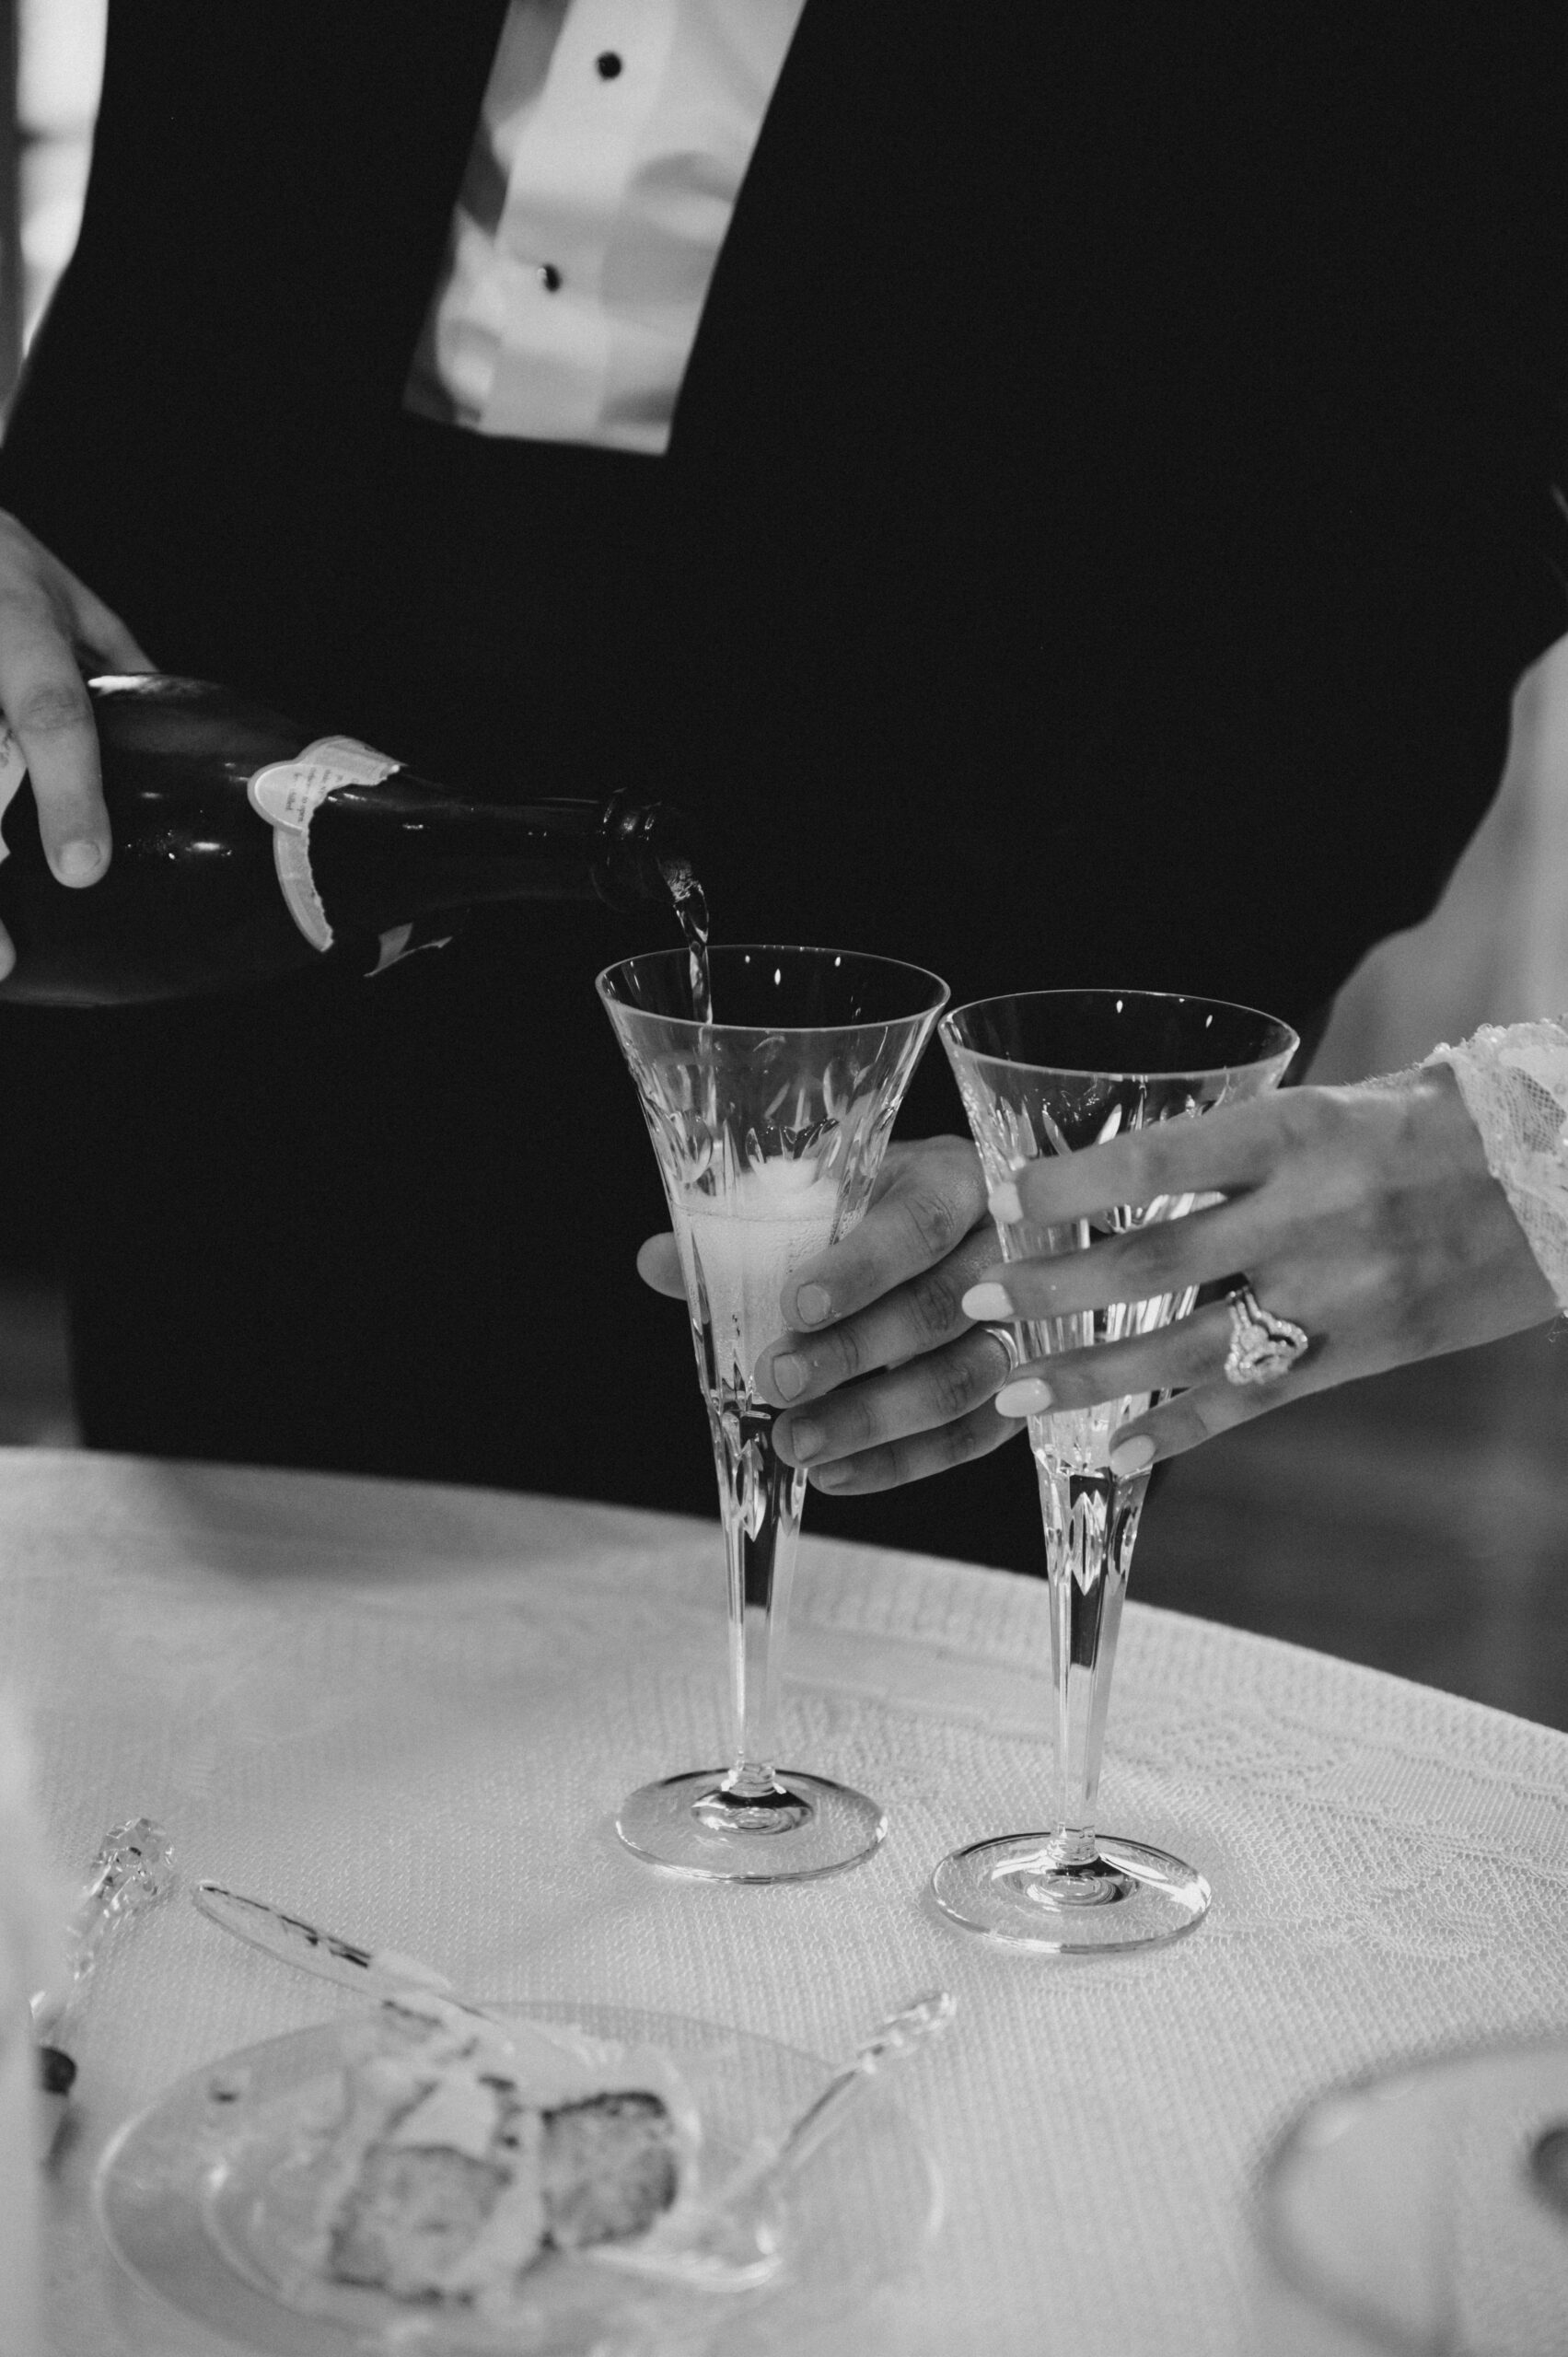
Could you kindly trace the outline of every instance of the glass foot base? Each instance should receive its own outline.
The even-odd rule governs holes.
[[[877,1803],[852,1789],[796,1771],[780,1771],[775,1792],[761,1802],[738,1802],[721,1790],[727,1771],[716,1769],[677,1776],[638,1789],[624,1803],[616,1819],[616,1832],[626,1846],[647,1863],[692,1878],[765,1883],[814,1878],[851,1867],[872,1855],[886,1836],[888,1820]]]
[[[1097,1838],[1097,1856],[1086,1864],[1062,1865],[1051,1835],[1038,1832],[988,1840],[944,1858],[931,1878],[931,1892],[944,1914],[964,1928],[1002,1944],[1051,1954],[1082,1955],[1133,1950],[1172,1941],[1196,1927],[1210,1905],[1209,1886],[1197,1871],[1158,1850],[1115,1837]]]

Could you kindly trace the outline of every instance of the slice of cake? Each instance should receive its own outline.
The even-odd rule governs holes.
[[[575,2031],[527,2022],[503,2026],[423,1992],[385,2004],[359,2034],[344,2078],[343,2111],[322,2157],[310,2273],[334,2283],[378,2288],[405,2302],[461,2302],[485,2310],[505,2305],[523,2272],[545,2255],[638,2238],[674,2205],[689,2175],[698,2136],[694,2107],[668,2058],[652,2049],[619,2047]]]

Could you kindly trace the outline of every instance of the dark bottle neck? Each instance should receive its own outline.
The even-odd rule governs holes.
[[[563,798],[512,807],[469,802],[449,795],[404,771],[372,787],[348,786],[331,794],[309,822],[311,872],[329,918],[335,924],[377,931],[433,912],[514,900],[603,900],[624,911],[649,904],[671,906],[668,870],[689,868],[682,822],[667,806],[640,804],[620,795],[605,803]]]

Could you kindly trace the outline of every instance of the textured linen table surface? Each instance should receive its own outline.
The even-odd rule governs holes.
[[[1048,1808],[1048,1624],[1044,1586],[997,1572],[805,1539],[785,1668],[782,1754],[875,1792],[891,1812],[890,1838],[868,1866],[814,1885],[765,1888],[687,1885],[640,1867],[613,1840],[612,1810],[633,1783],[724,1756],[723,1566],[715,1527],[549,1499],[62,1453],[0,1451],[0,1669],[31,1719],[45,1830],[58,1862],[80,1870],[107,1826],[145,1811],[166,1823],[187,1880],[206,1875],[436,1964],[471,1995],[627,2003],[726,2023],[837,2060],[896,2001],[939,1983],[959,2000],[955,2027],[892,2082],[946,2184],[947,2216],[917,2277],[823,2346],[906,2352],[1241,2353],[1260,2346],[1249,2235],[1258,2164],[1301,2103],[1328,2084],[1448,2045],[1568,2027],[1568,1736],[1307,1651],[1132,1605],[1125,1619],[1107,1745],[1102,1823],[1176,1849],[1207,1873],[1214,1904],[1194,1937],[1144,1957],[1070,1964],[993,1951],[944,1923],[923,1896],[930,1866],[957,1842],[1040,1823]],[[348,2010],[353,2000],[225,1938],[180,1898],[145,1917],[107,1952],[78,2044],[85,2129],[52,2195],[49,2329],[58,2351],[95,2357],[122,2345],[87,2190],[95,2154],[113,2127],[178,2075],[236,2047]]]

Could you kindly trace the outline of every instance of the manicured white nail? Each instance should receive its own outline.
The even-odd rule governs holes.
[[[1045,1411],[1051,1404],[1053,1396],[1050,1386],[1042,1379],[1031,1376],[1012,1382],[1003,1387],[994,1398],[993,1406],[1003,1416],[1020,1417]]]
[[[1112,1474],[1120,1479],[1144,1471],[1152,1464],[1156,1453],[1156,1443],[1147,1435],[1134,1435],[1117,1445],[1110,1452],[1109,1462]]]
[[[978,1322],[1012,1319],[1016,1314],[1007,1289],[997,1282],[977,1283],[962,1295],[961,1306],[966,1316]]]
[[[105,864],[105,854],[101,844],[87,839],[76,839],[64,843],[58,856],[57,872],[63,881],[73,884],[86,883],[97,876]]]
[[[988,1205],[992,1217],[999,1225],[1017,1225],[1023,1218],[1023,1210],[1016,1186],[1009,1179],[993,1185],[988,1191]]]

